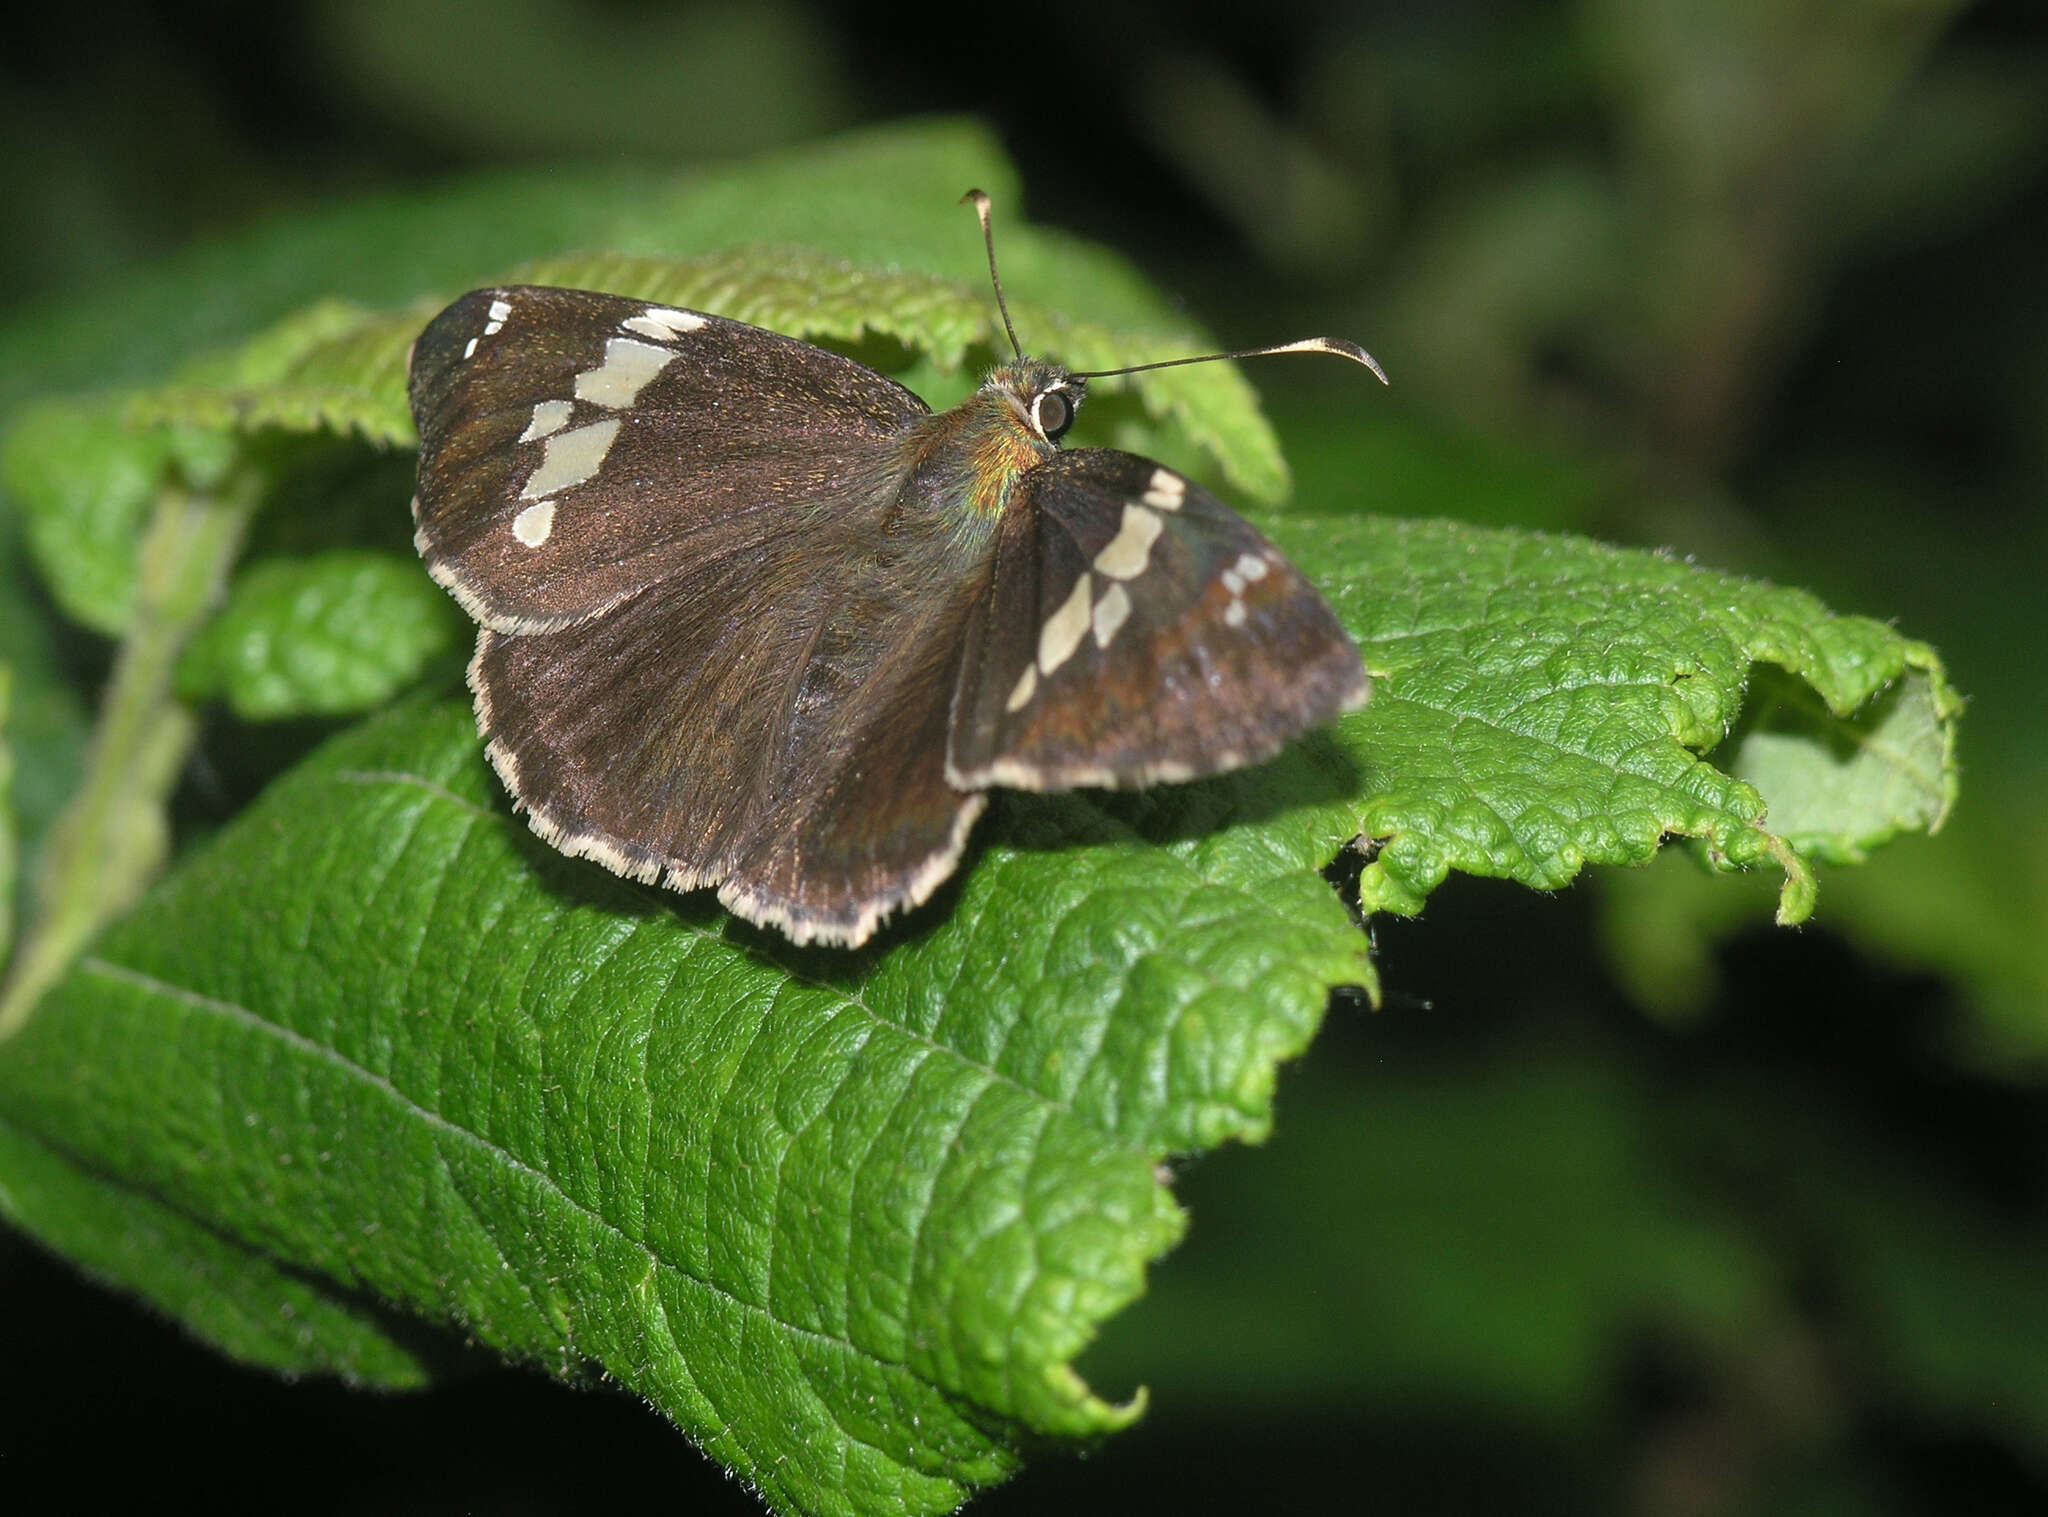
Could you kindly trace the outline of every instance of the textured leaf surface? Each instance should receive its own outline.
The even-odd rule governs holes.
[[[1359,829],[1375,849],[1360,884],[1364,909],[1414,913],[1451,868],[1558,889],[1588,863],[1645,864],[1667,836],[1699,839],[1716,868],[1782,867],[1781,922],[1804,920],[1815,899],[1810,859],[1848,859],[1907,828],[1932,829],[1947,814],[1956,783],[1952,741],[1960,704],[1932,650],[1871,619],[1833,615],[1811,595],[1577,538],[1372,519],[1314,523],[1291,517],[1265,523],[1318,577],[1361,643],[1378,685],[1371,707],[1345,723],[1346,744],[1362,769]],[[1744,774],[1724,772],[1709,760],[1742,718],[1753,672],[1761,664],[1795,679],[1808,715],[1797,724],[1778,715],[1792,681],[1774,676],[1736,754]]]
[[[468,625],[444,593],[421,573],[416,561],[371,552],[338,550],[307,559],[270,561],[253,566],[237,580],[223,609],[186,651],[179,670],[179,689],[188,698],[224,697],[239,716],[255,721],[370,710],[409,686],[429,664],[467,642]]]
[[[1068,1365],[1182,1226],[1153,1166],[1166,1152],[1266,1130],[1275,1061],[1305,1046],[1333,985],[1364,980],[1363,939],[1297,845],[1252,823],[1171,847],[1143,846],[1131,823],[1075,799],[1021,802],[967,883],[891,952],[855,959],[732,930],[702,899],[655,898],[546,852],[506,812],[481,762],[465,703],[405,707],[321,751],[102,942],[0,1058],[0,1114],[81,1165],[333,1288],[389,1298],[563,1373],[592,1361],[647,1396],[785,1511],[943,1510],[1010,1468],[1025,1437],[1104,1432],[1134,1413],[1095,1398]],[[1224,788],[1212,805],[1252,805],[1259,792]]]
[[[222,1237],[194,1219],[47,1146],[32,1133],[0,1119],[0,1216],[94,1275],[118,1283],[246,1362],[288,1375],[323,1374],[394,1391],[425,1384],[428,1369],[392,1330],[394,1322],[372,1304],[335,1296],[272,1257]]]
[[[1702,757],[1730,745],[1758,661],[1799,674],[1839,725],[1869,707],[1887,731],[1903,701],[1945,734],[1954,708],[1932,656],[1879,624],[1833,616],[1810,597],[1588,542],[1440,523],[1268,521],[1351,620],[1381,685],[1368,710],[1251,774],[1111,799],[1004,796],[987,846],[959,883],[871,954],[802,953],[726,922],[704,898],[657,898],[546,852],[510,818],[481,764],[463,703],[406,707],[322,751],[112,934],[0,1059],[0,1113],[79,1163],[335,1289],[385,1297],[564,1374],[592,1361],[642,1392],[785,1510],[938,1510],[1010,1469],[1028,1437],[1103,1432],[1130,1414],[1095,1398],[1068,1366],[1181,1227],[1153,1161],[1267,1131],[1275,1064],[1305,1046],[1333,985],[1366,980],[1361,938],[1316,870],[1361,830],[1378,845],[1360,888],[1370,909],[1412,909],[1452,867],[1556,887],[1587,861],[1641,862],[1665,835],[1698,836],[1727,868],[1775,862],[1806,887],[1804,860],[1767,827],[1764,795]],[[1901,823],[1856,769],[1893,743],[1852,748],[1831,849]],[[1946,771],[1905,763],[1892,789],[1938,816]]]

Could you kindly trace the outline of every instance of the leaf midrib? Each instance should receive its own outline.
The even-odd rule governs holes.
[[[425,1105],[388,1078],[303,1033],[267,1019],[248,1007],[186,987],[94,954],[80,961],[80,971],[109,978],[193,1009],[227,1017],[261,1035],[266,1034],[368,1086],[430,1127],[473,1145],[542,1186],[576,1213],[645,1255],[651,1267],[671,1270],[679,1277],[787,1331],[892,1370],[931,1390],[945,1390],[904,1362],[879,1353],[841,1335],[781,1318],[768,1306],[752,1300],[668,1257],[652,1242],[636,1236],[565,1189],[560,1181],[502,1146]],[[860,1013],[876,1027],[981,1076],[989,1084],[1006,1086],[1045,1112],[1056,1112],[1078,1123],[1106,1143],[1143,1157],[1143,1149],[1064,1102],[880,1012],[857,993],[786,970],[785,990],[797,986],[815,990]],[[460,795],[430,777],[401,770],[344,770],[334,773],[334,782],[358,785],[396,785],[416,789],[476,820],[500,827],[513,825],[501,814]],[[667,922],[702,943],[733,947],[723,936],[668,914]],[[665,1321],[663,1331],[676,1363],[688,1374],[688,1365]]]
[[[263,1035],[272,1036],[298,1052],[315,1057],[350,1078],[356,1078],[432,1128],[473,1145],[542,1186],[572,1210],[646,1255],[651,1266],[668,1270],[752,1314],[765,1318],[788,1331],[899,1371],[925,1385],[932,1385],[906,1364],[878,1354],[842,1336],[782,1319],[766,1306],[750,1300],[670,1259],[653,1243],[637,1237],[566,1190],[556,1178],[488,1138],[421,1104],[395,1083],[327,1045],[260,1016],[248,1007],[184,987],[93,954],[79,960],[80,972],[97,975],[176,1002],[188,1008],[226,1017]],[[671,1335],[667,1341],[687,1374],[687,1363]]]

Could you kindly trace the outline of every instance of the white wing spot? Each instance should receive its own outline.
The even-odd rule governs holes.
[[[465,360],[473,357],[478,346],[479,338],[473,337],[468,340],[462,355]]]
[[[566,424],[573,409],[573,403],[566,400],[547,400],[535,405],[529,425],[517,441],[523,443],[535,441],[559,431]]]
[[[1241,595],[1245,587],[1245,579],[1233,569],[1226,569],[1221,573],[1220,578],[1226,589],[1234,596]]]
[[[1116,536],[1094,559],[1094,569],[1112,578],[1122,580],[1135,578],[1146,568],[1151,548],[1163,529],[1163,518],[1141,505],[1125,504],[1121,526]]]
[[[1257,581],[1263,579],[1269,571],[1267,564],[1260,555],[1247,551],[1242,553],[1234,566],[1236,572],[1248,581]]]
[[[521,493],[523,499],[537,499],[584,482],[596,474],[616,437],[621,422],[617,417],[549,436],[544,443],[545,453],[541,464],[528,481]]]
[[[1183,479],[1160,467],[1154,471],[1143,498],[1143,504],[1161,511],[1178,511],[1182,506],[1185,497],[1186,483]]]
[[[659,373],[676,355],[670,350],[628,338],[614,338],[607,341],[603,365],[576,375],[574,391],[577,398],[613,409],[622,409],[631,405],[641,389]]]
[[[681,334],[695,331],[706,325],[706,318],[694,313],[666,308],[651,307],[637,315],[620,322],[620,328],[662,341],[672,341]]]
[[[1245,604],[1241,599],[1233,598],[1226,609],[1224,616],[1225,623],[1233,628],[1243,626],[1248,618]]]
[[[513,531],[516,538],[528,547],[538,547],[547,540],[551,532],[556,507],[552,500],[543,500],[522,510],[514,520]]]
[[[1132,608],[1129,596],[1121,583],[1113,583],[1095,604],[1092,616],[1094,636],[1099,648],[1106,648],[1129,616]]]
[[[1048,676],[1071,656],[1089,629],[1091,617],[1090,575],[1083,573],[1065,602],[1045,623],[1041,631],[1036,667]]]
[[[1016,712],[1029,702],[1035,692],[1038,678],[1036,664],[1027,664],[1022,675],[1017,682],[1006,703],[1006,712]]]
[[[488,310],[487,324],[484,330],[484,335],[494,335],[501,330],[512,309],[507,301],[499,299],[493,301]]]

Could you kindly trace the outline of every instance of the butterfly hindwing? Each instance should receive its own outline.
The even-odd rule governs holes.
[[[1363,703],[1371,689],[1355,646],[1323,599],[1265,538],[1212,495],[1147,459],[1108,449],[1058,453],[1024,475],[1000,530],[988,591],[970,622],[953,710],[947,773],[957,786],[1054,790],[1086,785],[1133,786],[1223,772],[1272,757],[1287,741]]]
[[[910,392],[852,360],[743,323],[616,296],[553,288],[515,286],[474,291],[444,310],[421,335],[411,358],[411,401],[423,448],[415,513],[418,546],[430,570],[483,626],[503,633],[559,629],[598,614],[681,569],[743,552],[768,532],[799,522],[806,502],[861,486],[847,471],[866,457],[882,468],[893,456],[879,445],[928,408]]]
[[[470,677],[493,764],[538,834],[566,853],[594,859],[620,874],[681,889],[718,885],[721,898],[748,920],[774,925],[796,941],[861,942],[888,913],[923,901],[953,869],[984,798],[949,786],[944,763],[952,675],[976,577],[968,572],[947,595],[911,595],[904,574],[924,581],[931,558],[883,530],[886,499],[843,498],[820,513],[817,530],[764,540],[751,553],[694,568],[687,594],[645,593],[582,623],[542,634],[482,633]]]

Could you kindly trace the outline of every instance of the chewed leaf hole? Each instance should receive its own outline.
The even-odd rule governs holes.
[[[1932,830],[1942,822],[1949,806],[1948,752],[1951,735],[1938,710],[1936,689],[1927,675],[1910,669],[1847,715],[1834,713],[1809,683],[1774,665],[1760,664],[1753,674],[1739,722],[1710,758],[1716,766],[1754,786],[1767,804],[1764,825],[1802,855],[1825,862],[1857,862],[1873,847],[1905,830]]]

